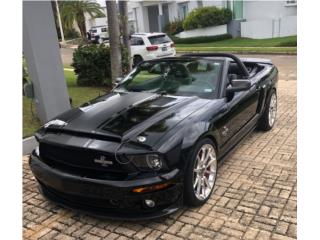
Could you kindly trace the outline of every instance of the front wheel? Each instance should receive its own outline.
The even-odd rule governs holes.
[[[260,122],[258,128],[262,130],[266,131],[270,130],[274,126],[276,118],[277,110],[277,95],[275,90],[273,89],[269,96],[267,100],[266,107],[266,108],[260,120]]]
[[[217,160],[215,147],[213,142],[209,139],[201,139],[196,145],[192,151],[188,166],[186,172],[184,182],[184,195],[185,201],[188,205],[195,206],[199,206],[203,204],[207,201],[211,194],[215,184],[217,172]]]

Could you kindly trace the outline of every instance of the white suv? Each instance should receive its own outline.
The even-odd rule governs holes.
[[[90,39],[89,39],[91,42],[102,43],[106,40],[110,38],[109,37],[107,26],[94,26],[96,27],[92,27],[89,31],[90,35]]]
[[[174,42],[164,33],[133,33],[130,38],[131,44],[131,56],[133,59],[133,66],[136,66],[140,62],[144,60],[149,60],[159,58],[175,56],[176,52]]]

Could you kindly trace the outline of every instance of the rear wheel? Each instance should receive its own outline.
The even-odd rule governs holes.
[[[277,108],[277,95],[275,90],[273,89],[269,96],[267,100],[266,107],[266,108],[260,120],[260,122],[258,128],[262,130],[266,131],[270,130],[274,126],[276,118]]]
[[[194,206],[198,206],[203,204],[207,201],[211,194],[215,184],[217,172],[217,160],[215,147],[213,142],[209,139],[201,139],[196,145],[192,151],[190,161],[186,171],[184,182],[184,192],[185,202],[189,205]]]
[[[135,57],[134,55],[133,62],[133,67],[136,67],[139,63],[143,61],[143,58],[141,56],[137,55]]]

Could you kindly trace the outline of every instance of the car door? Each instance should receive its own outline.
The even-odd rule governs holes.
[[[244,91],[236,92],[230,96],[224,96],[226,104],[227,112],[224,117],[223,124],[220,124],[219,132],[223,145],[232,145],[236,139],[241,137],[247,131],[241,131],[253,124],[251,120],[257,116],[257,111],[259,99],[259,92],[256,83],[254,83],[249,90]],[[230,81],[224,86],[225,90],[230,84]]]

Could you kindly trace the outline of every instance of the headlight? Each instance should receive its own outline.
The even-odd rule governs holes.
[[[127,156],[130,161],[132,161],[135,166],[142,170],[159,170],[163,168],[164,166],[163,160],[161,156],[158,154],[145,154],[143,155],[131,155]]]

